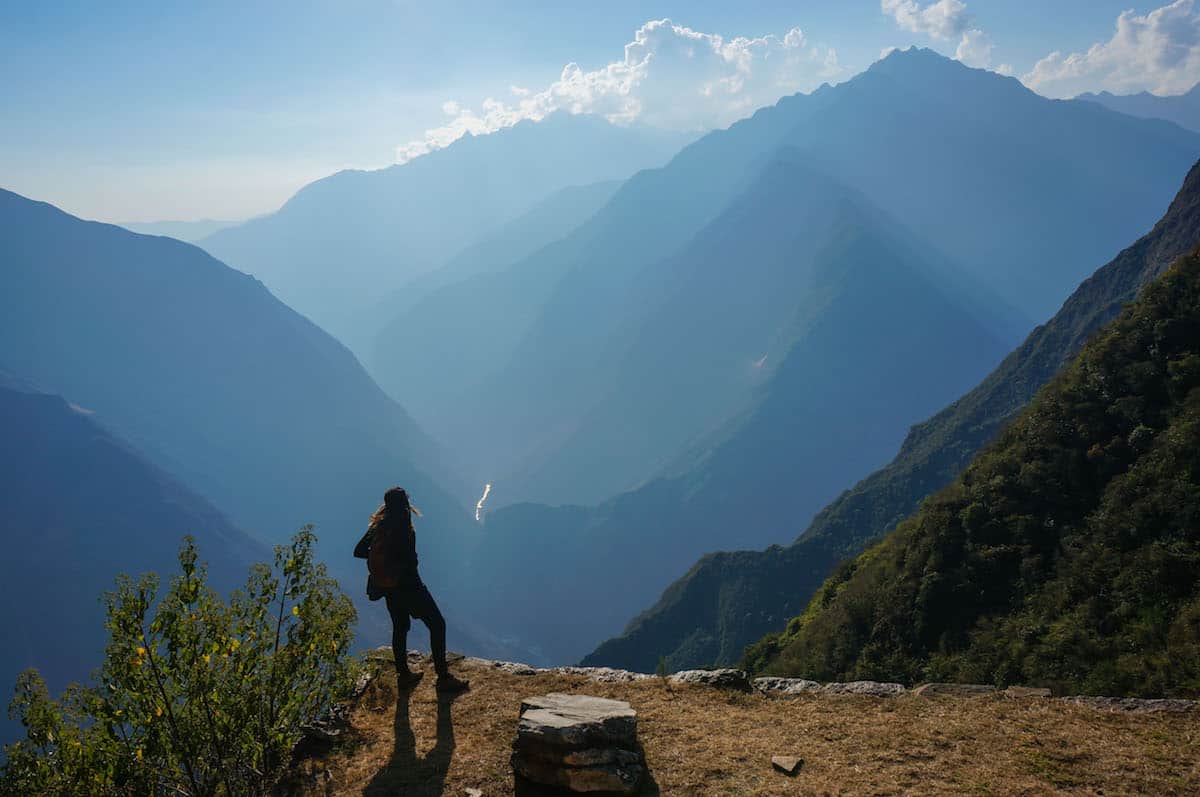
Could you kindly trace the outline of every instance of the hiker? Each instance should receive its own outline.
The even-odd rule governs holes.
[[[469,688],[468,682],[449,674],[446,657],[446,623],[433,597],[419,575],[413,514],[421,515],[410,503],[406,490],[394,486],[385,493],[384,502],[371,517],[367,531],[355,547],[354,556],[368,561],[367,595],[372,602],[384,597],[393,625],[392,646],[397,674],[397,686],[402,689],[414,687],[424,674],[410,670],[407,658],[407,634],[411,624],[410,617],[421,620],[429,630],[433,661],[438,677],[436,689],[447,693],[460,692]]]

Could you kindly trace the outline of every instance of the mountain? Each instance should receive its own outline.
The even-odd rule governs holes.
[[[884,461],[910,422],[980,377],[1004,350],[993,334],[941,288],[925,254],[863,198],[813,174],[805,167],[780,161],[770,164],[734,211],[718,220],[704,242],[724,241],[733,248],[761,239],[764,247],[745,263],[742,284],[720,290],[720,272],[690,269],[688,301],[711,292],[711,302],[694,306],[698,317],[711,319],[709,331],[691,324],[672,335],[664,328],[661,353],[669,356],[681,334],[696,334],[714,368],[760,378],[750,409],[710,446],[696,466],[683,475],[657,480],[594,508],[517,505],[488,513],[469,582],[477,597],[471,613],[503,637],[520,639],[549,662],[575,661],[600,639],[612,633],[697,556],[732,539],[772,542],[786,518],[802,519],[835,494],[840,485]],[[739,339],[736,328],[712,316],[712,302],[761,305],[762,326]],[[704,409],[713,403],[696,392],[729,390],[715,379],[713,385],[680,382],[672,400],[682,414],[691,402]],[[773,370],[752,363],[746,341],[756,344],[777,337],[768,357],[780,358]],[[662,424],[669,423],[670,395],[663,406]],[[646,366],[668,368],[674,364],[657,359]],[[759,238],[769,229],[784,240]],[[715,249],[714,265],[724,262],[723,251]]]
[[[646,669],[664,655],[673,668],[738,661],[746,645],[783,626],[788,618],[801,613],[813,593],[840,562],[857,554],[915,511],[923,499],[948,484],[1078,351],[1091,334],[1108,322],[1169,264],[1200,243],[1200,164],[1191,170],[1166,214],[1151,231],[1084,282],[1050,321],[1038,328],[978,386],[928,420],[913,427],[894,459],[823,509],[794,544],[765,550],[714,553],[704,557],[664,592],[658,602],[632,621],[622,635],[606,642],[585,660],[590,663]]]
[[[194,221],[118,222],[118,225],[134,232],[149,235],[159,235],[173,238],[191,243],[195,243],[213,234],[218,231],[242,223],[237,221],[225,221],[205,219]]]
[[[887,675],[889,679],[1048,684],[1061,693],[1154,696],[1200,695],[1200,251],[1199,247],[1145,288],[1139,299],[1085,345],[1077,356],[961,475],[882,541],[842,568],[821,587],[802,616],[746,652],[751,665],[771,672],[852,679]]]
[[[465,507],[427,474],[440,471],[440,451],[397,404],[382,392],[345,347],[272,296],[259,282],[218,262],[200,248],[167,238],[143,236],[114,226],[82,221],[47,205],[5,191],[0,196],[0,362],[96,412],[117,433],[229,515],[238,525],[269,541],[287,539],[302,523],[315,523],[322,542],[340,557],[350,549],[386,487],[404,483],[426,513],[423,555],[431,576],[446,577],[475,528]]]
[[[1138,117],[1168,120],[1192,131],[1200,131],[1200,83],[1182,95],[1168,96],[1158,96],[1145,91],[1132,95],[1114,95],[1106,91],[1098,93],[1087,93],[1080,95],[1075,99],[1097,103],[1115,111]]]
[[[434,361],[414,376],[396,359],[392,376],[416,406],[433,408],[421,416],[434,436],[479,465],[494,486],[494,502],[596,503],[655,477],[721,421],[745,411],[745,391],[730,389],[729,380],[746,376],[706,365],[701,334],[681,341],[688,348],[669,372],[647,369],[656,329],[697,331],[689,303],[672,301],[676,277],[687,270],[725,276],[719,290],[740,290],[739,271],[762,250],[716,246],[712,226],[730,212],[783,150],[850,190],[859,193],[949,264],[962,294],[994,312],[980,313],[1009,346],[1018,343],[1033,319],[1048,316],[1090,270],[1150,226],[1169,204],[1179,177],[1200,153],[1200,137],[1168,123],[1130,118],[1090,103],[1046,100],[1008,78],[969,68],[925,50],[896,52],[847,83],[792,97],[689,145],[664,167],[635,174],[593,217],[565,237],[505,271],[470,281],[475,303],[493,303],[478,329],[486,357],[472,357],[469,378],[457,364],[442,371]],[[655,379],[638,387],[661,396],[675,379],[686,385],[704,384],[723,396],[702,413],[672,415],[661,425],[661,404],[637,402],[627,391],[637,358]],[[762,329],[756,304],[729,302],[716,313],[724,328]],[[612,457],[626,426],[644,432],[637,455]],[[756,362],[775,340],[765,334],[743,362]]]
[[[0,371],[0,480],[0,543],[6,553],[0,559],[0,686],[10,691],[19,671],[36,666],[56,692],[73,680],[84,680],[98,664],[105,639],[102,593],[113,588],[117,573],[175,572],[177,551],[185,534],[194,536],[215,588],[225,591],[244,583],[251,562],[268,560],[269,549],[235,527],[223,514],[106,429],[91,412]],[[16,724],[0,722],[0,737],[16,736]]]
[[[388,320],[375,339],[369,367],[389,394],[411,396],[406,407],[424,424],[443,419],[442,411],[447,401],[469,393],[497,359],[509,352],[526,328],[529,315],[546,297],[541,289],[553,281],[514,268],[543,247],[553,244],[596,213],[617,191],[621,181],[609,181],[559,190],[528,212],[475,243],[437,269],[411,280],[374,308],[378,318]],[[410,344],[420,339],[420,347]]]
[[[414,278],[435,269],[466,247],[518,217],[561,188],[627,177],[638,170],[665,162],[688,138],[635,127],[616,127],[595,116],[571,115],[563,112],[537,123],[527,121],[490,135],[464,137],[449,146],[403,164],[372,171],[343,171],[304,187],[277,212],[213,234],[201,242],[207,252],[260,279],[285,302],[361,352],[368,351],[370,338],[382,325],[363,312]]]

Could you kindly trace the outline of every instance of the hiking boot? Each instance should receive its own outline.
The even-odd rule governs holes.
[[[419,671],[415,672],[411,671],[399,671],[397,674],[397,688],[402,690],[414,688],[420,682],[423,677],[424,673]]]
[[[469,682],[455,677],[452,675],[447,674],[438,677],[436,688],[437,691],[443,693],[460,693],[469,690]]]

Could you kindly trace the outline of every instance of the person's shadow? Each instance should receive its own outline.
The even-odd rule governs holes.
[[[416,751],[416,739],[411,725],[410,708],[413,690],[405,689],[398,694],[394,726],[395,732],[394,751],[388,763],[378,771],[363,791],[364,797],[380,797],[398,795],[409,797],[441,797],[445,788],[445,781],[455,748],[455,740],[451,712],[454,697],[439,694],[437,703],[436,741],[434,746],[425,756],[418,758]]]

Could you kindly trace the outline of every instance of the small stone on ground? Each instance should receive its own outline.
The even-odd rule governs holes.
[[[792,756],[774,756],[771,760],[773,768],[782,773],[789,776],[793,776],[797,774],[803,765],[803,759]]]

